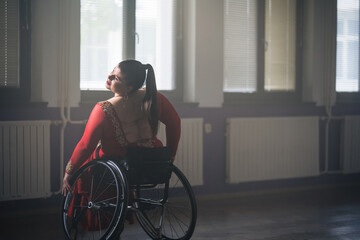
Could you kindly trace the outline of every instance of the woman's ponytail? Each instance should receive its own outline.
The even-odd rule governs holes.
[[[148,119],[154,136],[156,136],[158,129],[158,114],[157,93],[157,89],[156,84],[155,75],[153,67],[149,64],[145,64],[147,65],[144,65],[147,70],[146,81],[146,92],[143,101],[145,109],[148,113]]]
[[[156,136],[158,129],[158,115],[157,94],[157,90],[154,71],[153,67],[149,64],[144,65],[140,62],[135,60],[126,60],[119,63],[118,65],[125,80],[127,86],[133,87],[133,93],[139,89],[143,86],[145,80],[146,82],[146,91],[145,95],[143,99],[143,108],[147,114],[148,120],[150,124],[153,135]]]

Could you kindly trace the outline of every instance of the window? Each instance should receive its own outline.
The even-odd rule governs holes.
[[[296,33],[296,0],[271,0],[265,2],[265,70],[264,85],[265,91],[295,91],[295,67]]]
[[[359,29],[359,0],[337,0],[337,27],[336,72],[336,91],[339,93],[357,93],[360,91],[359,86]]]
[[[237,101],[239,96],[254,100],[285,99],[299,99],[299,80],[297,66],[300,62],[299,60],[300,54],[297,48],[300,28],[299,21],[301,7],[300,2],[295,0],[271,0],[263,1],[241,0],[224,0],[224,82],[225,102]]]
[[[176,57],[176,17],[177,1],[161,0],[139,0],[135,1],[127,0],[108,0],[104,1],[90,0],[81,0],[81,55],[80,86],[81,90],[105,90],[105,82],[107,74],[112,70],[117,63],[124,59],[134,58],[144,63],[149,63],[154,66],[158,90],[173,91],[176,89],[176,71],[175,67]]]
[[[136,45],[135,51],[136,53],[134,58],[144,63],[150,63],[154,66],[157,82],[157,86],[159,90],[174,90],[174,66],[172,60],[175,58],[174,53],[174,34],[173,29],[175,28],[173,19],[174,13],[174,2],[167,0],[157,0],[153,1],[145,0],[136,0],[136,35],[135,39]]]
[[[224,71],[225,75],[224,82],[224,91],[229,92],[247,92],[249,93],[256,92],[257,88],[257,41],[258,35],[256,30],[257,28],[257,1],[248,1],[226,0],[224,8],[225,12],[224,19],[224,60]]]
[[[81,31],[80,54],[80,86],[81,90],[105,90],[105,81],[108,74],[121,59],[123,59],[122,53],[123,37],[123,30],[122,26],[123,14],[123,3],[121,0],[117,1],[107,1],[85,0],[81,0],[81,19],[80,25]]]
[[[5,0],[0,2],[0,96],[1,102],[17,101],[22,102],[28,102],[30,98],[30,18],[30,1],[20,0]]]

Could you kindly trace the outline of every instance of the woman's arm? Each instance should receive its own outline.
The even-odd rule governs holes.
[[[166,146],[170,147],[172,150],[172,158],[174,159],[175,156],[177,151],[178,145],[180,139],[181,129],[181,122],[180,118],[178,114],[173,106],[165,96],[158,92],[159,119],[160,121],[165,124],[166,128]]]
[[[62,194],[65,195],[72,190],[69,183],[69,179],[72,173],[73,173],[89,158],[96,147],[103,134],[103,129],[102,125],[105,120],[105,114],[102,108],[97,104],[92,111],[89,118],[83,135],[81,139],[77,145],[72,155],[70,160],[67,165],[65,175],[63,179]]]
[[[88,120],[84,133],[81,139],[74,150],[69,162],[66,168],[66,173],[71,174],[80,168],[81,165],[91,156],[103,134],[103,124],[105,120],[105,114],[102,108],[97,104],[93,109]]]

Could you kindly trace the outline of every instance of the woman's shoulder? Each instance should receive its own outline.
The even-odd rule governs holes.
[[[103,110],[105,112],[111,108],[112,108],[112,105],[110,101],[106,100],[105,101],[101,101],[96,104],[94,108],[99,108]]]
[[[96,103],[95,107],[98,106],[103,107],[101,106],[110,105],[111,104],[109,100],[103,100],[105,101],[100,101]]]
[[[164,99],[165,98],[166,98],[163,94],[158,91],[157,94],[158,98]]]

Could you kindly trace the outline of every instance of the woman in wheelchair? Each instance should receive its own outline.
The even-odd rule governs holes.
[[[90,115],[83,135],[76,147],[66,167],[62,190],[64,197],[62,209],[62,222],[66,239],[116,239],[122,231],[127,212],[132,211],[147,234],[154,239],[189,239],[194,231],[196,219],[196,203],[190,186],[183,174],[172,163],[175,157],[180,137],[180,119],[175,109],[165,96],[157,92],[154,70],[150,64],[143,64],[135,60],[126,60],[118,64],[108,76],[105,84],[106,88],[114,93],[114,97],[96,104]],[[160,120],[166,127],[166,148],[162,148],[162,142],[156,137]],[[142,88],[145,81],[147,88]]]

